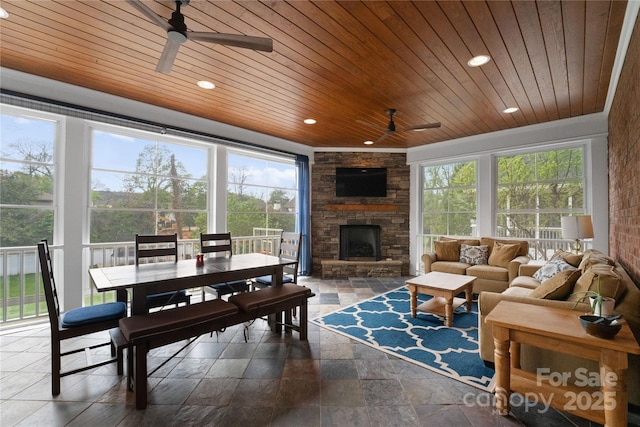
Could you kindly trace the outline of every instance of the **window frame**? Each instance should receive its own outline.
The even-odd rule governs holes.
[[[424,221],[425,213],[423,209],[425,201],[424,199],[425,191],[429,189],[435,189],[435,187],[425,188],[425,169],[431,167],[446,166],[458,164],[462,164],[475,163],[475,185],[471,186],[445,187],[441,187],[448,191],[454,189],[475,189],[475,212],[476,224],[479,213],[479,169],[480,161],[475,157],[462,157],[455,159],[444,159],[440,161],[420,164],[419,171],[419,198],[420,204],[419,219],[420,234],[424,234]],[[446,212],[448,218],[452,212],[448,209]],[[475,230],[477,235],[477,227],[476,225]],[[442,233],[434,233],[438,235]]]
[[[500,185],[498,181],[499,172],[498,167],[499,159],[503,157],[511,157],[521,155],[535,155],[541,153],[546,153],[556,151],[575,149],[580,149],[582,156],[581,168],[582,174],[581,179],[583,195],[583,204],[582,208],[576,208],[557,210],[541,210],[537,208],[524,210],[520,213],[540,214],[541,213],[564,213],[573,215],[578,214],[583,215],[589,212],[590,201],[592,189],[589,185],[589,181],[587,176],[589,149],[588,145],[583,142],[573,143],[547,145],[536,147],[492,153],[492,173],[495,183],[493,187],[494,202],[492,208],[492,235],[496,236],[498,229],[498,215],[507,213],[508,211],[498,208],[498,193]],[[540,234],[540,229],[536,226],[536,239]],[[539,185],[542,181],[535,180],[533,185]]]
[[[233,184],[230,180],[230,175],[229,158],[232,156],[245,157],[267,162],[267,168],[270,162],[288,165],[295,171],[295,181],[293,188],[275,186],[266,184],[265,185],[247,184],[249,186],[265,189],[267,195],[276,190],[281,190],[287,192],[293,192],[295,200],[299,199],[299,173],[294,157],[283,154],[282,156],[260,152],[254,152],[230,147],[227,151],[225,161],[226,170],[225,189],[225,197],[228,193],[228,187]],[[296,202],[293,212],[283,212],[278,214],[289,215],[293,216],[294,230],[283,230],[286,231],[296,231],[299,227],[299,215],[300,215],[298,203]],[[268,229],[269,217],[269,213],[268,205],[265,200],[265,208],[264,212],[265,218],[265,229]],[[228,230],[228,223],[229,210],[225,208],[225,230]],[[241,214],[244,212],[237,212],[236,213]]]
[[[156,199],[153,209],[149,207],[128,209],[122,208],[107,208],[93,207],[91,202],[92,184],[91,179],[95,170],[104,171],[112,171],[104,168],[94,169],[94,132],[98,131],[124,137],[139,139],[158,144],[163,144],[202,149],[207,153],[206,170],[207,174],[206,178],[190,178],[196,181],[207,184],[205,207],[204,211],[196,209],[183,209],[182,212],[205,212],[207,216],[207,228],[211,228],[212,207],[210,201],[214,198],[212,184],[215,180],[216,172],[212,167],[215,147],[211,144],[193,139],[177,136],[161,134],[127,127],[96,122],[90,122],[86,124],[89,146],[87,159],[87,199],[85,227],[86,232],[84,242],[87,246],[97,242],[91,242],[91,220],[92,212],[106,211],[149,212],[157,213],[172,210],[159,207]],[[123,173],[119,169],[116,173]],[[182,240],[180,234],[178,240]]]
[[[35,120],[39,120],[53,123],[54,127],[53,142],[53,153],[51,165],[53,167],[52,198],[52,206],[27,205],[6,205],[11,208],[27,209],[31,206],[32,209],[49,210],[53,211],[52,236],[52,240],[49,244],[54,245],[61,241],[63,234],[63,219],[59,212],[59,201],[63,199],[64,195],[64,164],[65,140],[64,136],[65,128],[65,117],[62,115],[3,104],[0,114]],[[13,163],[15,159],[10,159],[5,159]]]

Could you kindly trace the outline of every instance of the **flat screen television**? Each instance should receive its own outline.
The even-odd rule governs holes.
[[[364,167],[356,168],[341,168],[336,168],[336,197],[386,197],[387,193],[387,168],[368,168]]]

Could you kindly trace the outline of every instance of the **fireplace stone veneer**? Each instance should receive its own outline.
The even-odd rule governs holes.
[[[311,229],[312,275],[326,278],[351,277],[392,277],[409,276],[409,254],[410,168],[406,161],[406,153],[373,152],[364,151],[351,153],[337,152],[314,152],[314,162],[311,172]],[[380,167],[387,168],[387,197],[336,197],[335,173],[336,167]],[[380,225],[380,252],[378,260],[340,260],[340,225]]]

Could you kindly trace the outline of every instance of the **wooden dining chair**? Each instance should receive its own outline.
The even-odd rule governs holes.
[[[231,257],[233,253],[232,246],[231,233],[201,233],[200,240],[201,252],[204,254],[213,254],[210,256],[226,256]],[[202,299],[205,300],[206,293],[214,293],[218,299],[225,295],[249,291],[249,284],[248,280],[237,280],[235,281],[218,283],[209,285],[203,287]]]
[[[135,259],[136,265],[139,265],[141,259],[150,259],[154,262],[165,259],[173,260],[174,262],[178,262],[178,250],[177,233],[169,235],[144,235],[136,234],[135,239]],[[146,298],[146,302],[145,306],[147,311],[157,308],[162,308],[173,305],[177,306],[181,303],[188,305],[190,304],[190,295],[183,289],[178,291],[172,291],[149,295]]]
[[[56,284],[53,273],[52,260],[47,240],[46,239],[37,244],[42,278],[50,323],[51,335],[51,353],[52,395],[59,395],[61,378],[65,376],[81,372],[111,363],[117,363],[117,371],[119,375],[123,375],[123,351],[129,345],[119,329],[119,319],[125,317],[127,308],[124,302],[112,302],[72,309],[61,314]],[[111,358],[96,362],[88,361],[86,366],[66,371],[62,370],[62,357],[81,352],[89,354],[90,350],[107,345],[111,345]],[[108,330],[110,339],[87,347],[78,348],[78,344],[69,344],[65,347],[74,349],[61,352],[61,341],[96,333]]]
[[[300,253],[301,239],[301,233],[297,232],[281,232],[278,256],[283,259],[291,260],[291,263],[283,266],[283,274],[282,283],[297,283],[298,269]],[[272,276],[262,276],[252,279],[252,281],[254,288],[260,288],[270,286],[272,285]]]

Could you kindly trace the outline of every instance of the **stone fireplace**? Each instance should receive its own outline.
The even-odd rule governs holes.
[[[340,225],[340,254],[339,259],[349,261],[379,261],[381,258],[380,243],[380,236],[381,230],[379,225]]]
[[[366,151],[349,153],[339,152],[319,152],[314,153],[314,161],[311,171],[311,234],[313,275],[328,278],[357,277],[396,277],[409,275],[409,248],[410,168],[407,164],[405,153],[397,153]],[[338,197],[336,193],[336,167],[348,167],[387,168],[387,197]],[[344,256],[341,249],[341,230],[345,225],[352,226],[357,230],[356,237],[363,226],[375,228],[379,228],[379,247],[371,255],[368,245],[376,247],[378,237],[361,239],[366,243],[357,245],[357,253]]]

